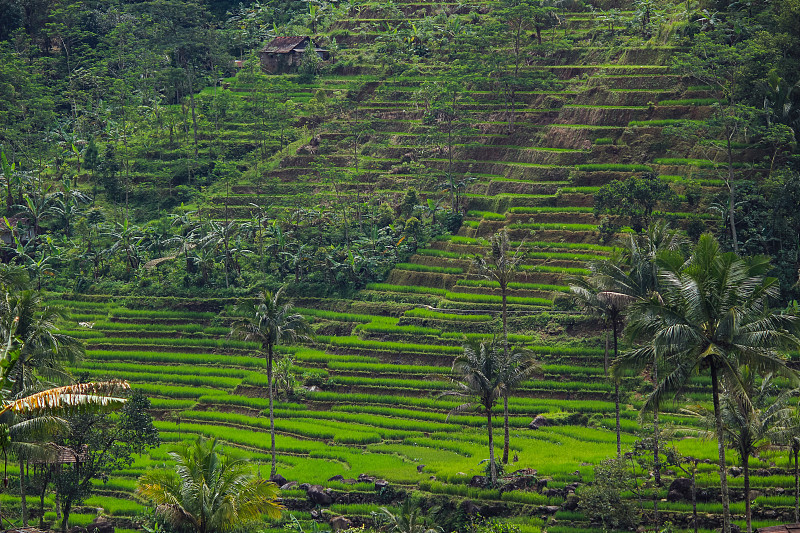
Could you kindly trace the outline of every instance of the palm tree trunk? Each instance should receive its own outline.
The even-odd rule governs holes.
[[[725,455],[724,434],[720,404],[719,393],[719,384],[716,365],[713,361],[710,366],[711,371],[712,393],[715,421],[718,445],[718,449],[720,484],[723,515],[723,524],[722,533],[731,533],[731,524],[729,494],[728,487]]]
[[[657,403],[653,410],[653,429],[654,433],[653,444],[654,474],[654,480],[657,488],[661,486],[660,460],[659,457],[659,407]],[[653,364],[653,376],[654,386],[658,386],[658,361],[654,357]],[[656,510],[656,520],[657,518],[657,507]]]
[[[692,467],[692,493],[693,523],[694,533],[698,533],[697,507],[696,488],[696,483],[697,461],[695,460]]]
[[[502,296],[502,315],[504,346],[504,360],[508,361],[508,339],[507,316],[507,282],[505,281],[501,284]],[[508,464],[509,448],[509,427],[508,404],[508,391],[507,388],[503,395],[504,403],[504,447],[502,460],[503,464]]]
[[[745,510],[747,527],[747,533],[752,533],[751,514],[750,489],[749,460],[749,453],[747,454],[742,454],[743,471],[744,479]]]
[[[503,397],[504,403],[504,445],[503,460],[503,464],[508,464],[509,446],[509,422],[508,399],[508,392],[506,392]]]
[[[617,452],[617,457],[621,457],[621,435],[620,412],[620,397],[619,384],[618,380],[614,377],[615,397],[615,423]],[[618,356],[618,340],[617,321],[616,316],[612,319],[613,335],[613,339],[614,359],[616,360]]]
[[[492,425],[492,421],[491,406],[487,410],[487,426],[489,441],[489,450],[490,472],[490,481],[493,488],[496,484],[497,480],[497,475],[494,454],[493,429]]]
[[[732,238],[734,251],[738,254],[738,240],[735,219],[735,190],[732,152],[731,135],[726,128],[728,171],[729,201],[729,219],[731,227],[731,236]]]
[[[24,527],[28,527],[27,505],[25,487],[25,478],[24,461],[21,457],[19,461],[20,471],[20,481],[21,513],[21,519]]]
[[[794,462],[795,493],[795,508],[794,513],[795,523],[800,522],[800,470],[798,467],[798,455],[800,455],[800,448],[797,445],[793,446]]]
[[[616,438],[616,442],[617,458],[621,457],[621,436],[620,413],[620,390],[618,381],[615,378],[614,382],[615,396],[615,406]]]
[[[268,385],[269,411],[271,444],[271,477],[276,474],[276,454],[275,437],[274,414],[274,407],[273,403],[274,399],[272,380],[273,352],[273,348],[272,344],[268,344],[268,354],[267,367]]]

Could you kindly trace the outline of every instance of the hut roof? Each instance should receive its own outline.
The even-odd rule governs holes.
[[[73,449],[50,443],[48,446],[48,458],[32,461],[32,463],[43,464],[71,464],[79,462],[85,462],[87,458],[88,446],[84,445],[80,453],[76,453]]]
[[[305,43],[306,40],[310,40],[310,38],[306,36],[281,36],[274,39],[263,48],[260,52],[285,53],[289,53],[294,49]]]

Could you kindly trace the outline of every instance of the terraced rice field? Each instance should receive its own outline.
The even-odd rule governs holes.
[[[592,481],[593,464],[615,454],[613,388],[604,371],[606,341],[599,324],[577,312],[567,296],[568,276],[586,274],[586,261],[606,258],[614,248],[602,240],[592,209],[592,193],[609,181],[651,171],[673,184],[718,188],[723,184],[694,153],[663,154],[656,141],[664,127],[706,115],[713,92],[669,72],[670,48],[628,48],[611,55],[590,41],[591,14],[566,16],[566,27],[573,36],[587,35],[573,49],[543,57],[529,68],[552,71],[563,84],[558,91],[523,92],[514,130],[509,135],[497,94],[475,90],[467,112],[476,131],[456,145],[451,172],[474,178],[465,189],[466,215],[459,234],[433,241],[391,272],[385,283],[372,283],[350,300],[298,298],[296,303],[318,331],[315,345],[278,348],[280,358],[291,359],[298,383],[309,386],[281,399],[275,407],[279,472],[288,479],[361,495],[366,503],[335,503],[331,512],[365,519],[384,502],[372,483],[356,482],[360,474],[387,480],[396,490],[416,489],[425,494],[457,496],[507,508],[522,532],[590,531],[590,524],[580,512],[546,509],[562,505],[567,485]],[[124,378],[150,397],[164,445],[103,486],[95,503],[115,516],[133,516],[141,510],[130,498],[136,476],[165,462],[170,444],[200,435],[217,437],[242,451],[267,476],[269,443],[264,363],[256,344],[228,339],[232,301],[149,300],[147,309],[133,301],[51,295],[54,302],[70,309],[71,319],[62,328],[87,342],[87,360],[73,370],[80,376]],[[499,332],[500,288],[476,276],[470,258],[485,251],[488,237],[504,226],[525,258],[509,289],[510,341],[535,353],[542,370],[509,401],[512,461],[506,470],[535,469],[547,483],[548,492],[486,490],[470,486],[473,476],[483,474],[488,442],[483,418],[470,413],[447,416],[459,403],[440,394],[448,389],[451,364],[465,340],[488,339]],[[354,65],[354,74],[322,78],[316,85],[293,87],[294,98],[308,98],[318,89],[330,92],[356,82],[364,94],[360,108],[374,128],[369,155],[359,156],[359,193],[398,197],[413,184],[424,198],[438,189],[401,159],[407,154],[424,168],[441,171],[451,165],[450,158],[421,155],[422,114],[411,99],[421,80],[435,81],[442,66],[420,63],[420,76],[380,77],[374,65]],[[284,152],[257,182],[237,184],[209,210],[212,216],[247,219],[259,205],[274,214],[288,206],[335,200],[311,165],[315,156]],[[790,485],[788,455],[768,451],[754,462],[757,515],[763,524],[778,523],[794,503],[775,488]],[[675,406],[666,408],[662,419],[676,431],[670,444],[703,460],[715,458],[715,443],[679,438],[698,426]],[[623,446],[630,447],[637,437],[639,397],[649,386],[641,376],[624,377]],[[382,20],[352,20],[334,29],[348,47],[371,42],[382,32],[353,30],[360,25],[378,29]],[[319,134],[333,146],[327,160],[340,170],[352,170],[355,163],[332,123]],[[311,519],[303,490],[284,490],[283,497],[305,528]],[[659,502],[662,518],[686,525],[691,504]],[[433,10],[433,2],[396,2],[409,18]],[[703,488],[717,485],[713,464],[699,464],[698,482]],[[699,217],[685,201],[674,213],[678,225]],[[541,413],[557,425],[532,430],[528,424]],[[687,395],[708,403],[703,380]],[[734,513],[743,514],[741,491],[735,491]],[[717,503],[703,503],[702,513],[719,514]],[[234,83],[236,97],[248,94]],[[248,137],[244,127],[229,130]]]

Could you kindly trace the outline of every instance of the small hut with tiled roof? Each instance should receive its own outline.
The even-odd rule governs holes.
[[[262,68],[265,72],[274,74],[289,71],[294,69],[299,65],[308,46],[314,46],[314,49],[322,60],[328,59],[329,54],[327,50],[316,47],[310,37],[306,36],[281,36],[274,39],[260,50],[259,54]]]

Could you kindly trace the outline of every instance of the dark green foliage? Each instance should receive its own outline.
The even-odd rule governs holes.
[[[601,523],[606,530],[623,530],[635,529],[639,523],[638,511],[634,502],[623,498],[623,493],[634,490],[634,480],[624,458],[614,458],[605,460],[594,468],[594,481],[592,485],[583,487],[579,494],[580,498],[579,508],[592,522]]]
[[[626,217],[634,231],[640,232],[649,222],[655,208],[660,207],[665,209],[677,201],[677,196],[670,188],[668,184],[658,179],[655,175],[648,173],[639,177],[633,176],[623,181],[613,181],[601,187],[594,197],[595,203],[594,207],[595,215],[608,214]]]
[[[72,417],[69,432],[55,435],[55,442],[72,450],[77,454],[86,453],[86,459],[79,468],[74,465],[60,469],[55,475],[54,481],[61,498],[61,509],[63,517],[62,530],[66,530],[66,525],[73,507],[79,504],[93,493],[94,486],[91,482],[93,478],[102,478],[131,465],[134,459],[133,454],[141,454],[160,443],[158,432],[153,425],[153,421],[147,410],[150,404],[149,400],[139,392],[134,392],[119,413],[113,415],[103,414],[88,414]]]

